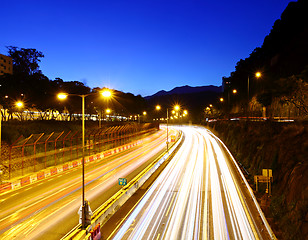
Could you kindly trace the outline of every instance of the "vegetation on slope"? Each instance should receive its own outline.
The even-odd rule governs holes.
[[[270,204],[269,209],[264,211],[269,219],[273,218],[275,223],[273,228],[279,239],[304,239],[308,234],[308,164],[307,155],[308,157],[308,126],[304,123],[286,123],[288,124],[273,122],[237,122],[230,121],[226,122],[217,122],[208,124],[219,136],[226,144],[236,158],[247,170],[250,174],[248,177],[252,185],[254,175],[262,175],[262,169],[273,169],[273,175],[272,196],[269,200]],[[255,194],[261,199],[268,196],[263,191]]]

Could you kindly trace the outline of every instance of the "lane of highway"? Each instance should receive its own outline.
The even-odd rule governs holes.
[[[177,127],[184,132],[185,140],[181,148],[151,186],[135,207],[109,238],[116,239],[221,239],[271,239],[271,230],[265,227],[257,204],[252,197],[250,191],[231,156],[217,137],[203,127]]]
[[[0,194],[0,239],[58,239],[63,236],[78,223],[78,217],[77,212],[81,203],[81,174],[80,167],[76,169],[72,169],[50,178],[7,193]],[[90,201],[92,212],[121,188],[117,182],[119,177],[125,177],[130,180],[144,168],[157,156],[165,149],[166,136],[165,131],[160,131],[143,140],[143,144],[124,153],[118,154],[103,160],[86,165],[85,184],[86,182],[86,198]]]

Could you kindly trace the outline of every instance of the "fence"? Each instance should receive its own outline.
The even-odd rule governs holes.
[[[39,134],[33,134],[27,138],[20,137],[10,146],[9,153],[9,159],[2,160],[3,168],[2,180],[7,180],[44,169],[53,166],[61,164],[82,157],[82,136],[81,132],[66,132],[54,133],[48,134],[43,133]],[[92,130],[86,133],[85,138],[85,155],[92,155],[127,143],[138,139],[145,135],[150,133],[158,129],[158,125],[150,123],[146,123],[144,124],[128,124],[119,126],[115,126]]]

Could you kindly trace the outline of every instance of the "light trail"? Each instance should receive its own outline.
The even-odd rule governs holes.
[[[59,239],[78,224],[78,215],[77,213],[81,203],[81,177],[80,168],[69,170],[56,176],[7,193],[0,194],[0,239]],[[119,156],[92,163],[86,166],[85,185],[86,183],[86,197],[91,204],[92,212],[122,187],[118,185],[118,177],[125,177],[129,180],[139,173],[139,171],[147,166],[153,158],[161,153],[166,148],[166,132],[160,131],[155,134],[148,137],[143,140],[144,144],[137,147],[126,153],[121,153]]]
[[[114,234],[109,239],[183,239],[269,239],[274,238],[271,231],[263,229],[264,223],[260,219],[259,207],[250,194],[237,165],[233,158],[219,139],[209,131],[201,127],[186,127],[175,127],[183,131],[185,138],[183,145],[147,191],[143,197]]]

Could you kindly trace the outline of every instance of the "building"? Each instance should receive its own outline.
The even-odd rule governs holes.
[[[6,73],[11,74],[13,74],[13,63],[12,58],[4,55],[0,54],[0,75],[2,75]]]

